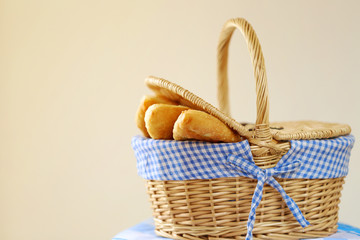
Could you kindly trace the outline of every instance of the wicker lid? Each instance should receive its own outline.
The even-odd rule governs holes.
[[[255,124],[241,124],[220,110],[193,93],[171,82],[161,78],[150,76],[145,81],[148,87],[157,94],[168,98],[182,105],[195,109],[204,111],[218,118],[241,135],[245,137],[253,137],[254,134]],[[319,139],[330,138],[349,134],[351,131],[350,125],[344,124],[332,123],[316,121],[293,121],[291,122],[278,122],[270,123],[270,131],[273,139],[280,140],[311,139]]]

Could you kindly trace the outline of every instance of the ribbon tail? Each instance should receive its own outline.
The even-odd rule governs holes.
[[[260,178],[257,183],[252,199],[251,207],[247,223],[247,232],[246,239],[244,240],[252,240],[252,233],[254,226],[256,215],[256,210],[258,206],[261,201],[263,193],[263,189],[265,181],[265,178]]]
[[[303,214],[296,203],[295,202],[291,197],[287,195],[285,191],[279,183],[272,177],[266,182],[278,191],[281,195],[288,207],[291,211],[293,215],[302,227],[304,228],[310,224],[305,218]]]

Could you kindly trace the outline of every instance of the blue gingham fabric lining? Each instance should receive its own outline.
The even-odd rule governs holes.
[[[132,140],[132,144],[137,160],[137,164],[138,174],[144,178],[150,180],[179,180],[202,179],[212,179],[216,178],[245,176],[254,179],[253,175],[239,168],[234,168],[230,163],[230,159],[234,157],[238,158],[242,161],[253,162],[250,146],[247,140],[235,143],[213,143],[193,141],[155,140],[136,135]],[[279,178],[305,178],[309,179],[324,178],[337,178],[347,175],[350,155],[355,139],[353,135],[348,135],[330,139],[314,140],[291,140],[291,149],[282,157],[277,166],[287,165],[293,162],[300,162],[298,168],[290,172],[283,172],[276,175]]]
[[[347,175],[350,152],[353,146],[355,138],[351,135],[339,137],[338,138],[318,140],[292,140],[290,150],[283,156],[275,167],[267,169],[262,169],[256,166],[253,159],[248,141],[244,141],[236,143],[221,143],[217,144],[204,142],[188,141],[153,140],[138,136],[133,138],[132,143],[137,158],[138,170],[139,174],[146,179],[163,180],[213,179],[212,178],[243,176],[253,178],[258,180],[253,196],[247,224],[247,231],[246,240],[251,240],[256,214],[256,210],[262,198],[264,184],[266,183],[278,191],[291,211],[294,216],[302,227],[306,227],[310,224],[305,218],[294,200],[288,196],[282,187],[274,177],[283,178],[307,178],[311,179],[320,178],[335,178]]]

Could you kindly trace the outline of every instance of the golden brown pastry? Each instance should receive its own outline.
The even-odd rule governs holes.
[[[145,124],[144,117],[145,119],[145,113],[146,111],[151,105],[159,103],[163,103],[168,104],[177,105],[176,103],[164,97],[160,96],[144,96],[141,101],[140,105],[137,111],[136,118],[136,122],[139,129],[141,130],[145,137],[150,137],[150,136],[147,131]]]
[[[152,104],[148,109],[145,114],[145,124],[148,134],[154,139],[173,139],[173,130],[174,124],[181,112],[190,108],[187,107],[178,105],[178,106],[166,104]]]
[[[212,142],[237,142],[241,140],[241,137],[233,132],[228,126],[215,117],[207,113],[201,111],[195,110],[190,109],[182,112],[178,118],[174,125],[173,134],[173,138],[176,140],[196,140]]]

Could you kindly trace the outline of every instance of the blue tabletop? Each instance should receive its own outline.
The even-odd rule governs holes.
[[[117,234],[112,240],[165,240],[169,238],[158,237],[154,232],[154,224],[152,218],[142,222],[128,229]],[[346,224],[338,223],[338,232],[328,237],[324,238],[316,238],[316,240],[354,240],[360,240],[360,229]]]

